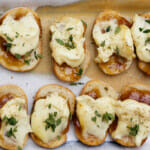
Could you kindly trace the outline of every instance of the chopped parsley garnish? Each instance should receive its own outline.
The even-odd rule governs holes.
[[[57,116],[57,112],[54,112],[54,116],[56,117]]]
[[[57,43],[58,43],[63,46],[65,45],[63,41],[60,39],[56,39]]]
[[[119,33],[121,29],[120,26],[117,26],[115,30],[115,34],[118,34]]]
[[[6,33],[5,35],[8,41],[12,42],[13,40],[14,39],[10,38]]]
[[[116,117],[112,114],[107,112],[104,114],[103,113],[102,120],[103,121],[104,121],[108,123],[109,120],[114,120],[115,118]]]
[[[59,136],[57,136],[57,139],[60,140],[62,138]]]
[[[15,56],[17,59],[21,59],[21,55],[17,54],[15,54]]]
[[[49,110],[51,108],[51,104],[49,104],[48,106]]]
[[[29,56],[33,50],[30,51],[25,54],[25,57]]]
[[[22,107],[21,104],[18,109],[18,111],[21,111]]]
[[[13,128],[15,129],[11,128],[9,129],[11,130],[7,131],[7,135],[8,137],[12,137],[12,135],[15,139],[16,138],[15,133],[16,131],[17,133],[17,127]]]
[[[149,37],[145,40],[145,44],[146,46],[149,42],[150,44],[150,37]]]
[[[97,110],[96,109],[95,114],[97,117],[101,117],[101,115],[99,114]]]
[[[74,82],[69,84],[73,86],[74,85],[83,85],[85,83],[79,82]]]
[[[11,46],[12,48],[12,43],[4,43],[4,45],[6,48],[7,53],[9,50],[10,52]]]
[[[22,149],[19,145],[18,148],[17,146],[18,150],[22,150]]]
[[[96,116],[95,116],[90,119],[94,122],[96,122],[97,119]]]
[[[45,130],[49,129],[50,127],[52,131],[55,132],[56,127],[60,125],[61,123],[61,118],[57,119],[55,119],[56,115],[55,111],[53,115],[53,113],[49,113],[49,117],[44,121],[46,123]]]
[[[14,37],[18,38],[19,37],[19,33],[17,32],[16,31],[16,36]]]
[[[83,24],[87,27],[87,23],[83,20],[81,20]]]
[[[81,76],[83,72],[83,70],[84,69],[80,68],[78,73],[75,74]]]
[[[150,33],[150,29],[146,29],[142,32],[145,33]]]
[[[25,43],[23,43],[22,45],[24,48]]]
[[[140,27],[139,30],[141,33],[143,30],[143,28]]]
[[[150,20],[146,20],[144,21],[150,24]]]
[[[29,60],[24,60],[24,61],[27,65],[31,65],[30,64],[31,59],[27,59]]]
[[[105,45],[105,40],[102,42],[101,42],[100,46],[104,47]]]
[[[117,56],[118,54],[119,56],[119,48],[117,46],[115,50]]]
[[[129,130],[129,135],[134,136],[136,136],[138,133],[139,129],[139,125],[137,123],[136,125],[132,127],[128,127],[127,125],[127,127],[130,131]]]
[[[6,125],[9,125],[7,124],[12,125],[16,125],[18,121],[13,117],[8,118],[7,116],[3,116],[5,117],[1,120],[4,121],[6,121]]]
[[[111,26],[109,26],[106,28],[106,32],[109,32],[111,28]]]
[[[44,57],[40,54],[37,54],[35,50],[34,55],[37,61],[38,58],[42,58]]]
[[[69,27],[71,28],[67,28],[66,31],[69,31],[73,29],[73,27]]]

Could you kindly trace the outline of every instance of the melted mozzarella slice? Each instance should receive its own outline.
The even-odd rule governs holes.
[[[145,33],[143,33],[149,30],[150,31],[150,24],[145,20],[149,20],[144,17],[140,16],[136,14],[133,19],[134,22],[133,23],[132,30],[131,28],[133,38],[135,42],[136,49],[136,53],[137,53],[139,59],[145,62],[150,62],[150,32]]]
[[[18,20],[16,20],[10,15],[9,15],[4,19],[2,24],[0,26],[0,36],[1,36],[5,39],[8,44],[9,42],[11,46],[10,51],[13,55],[14,55],[18,54],[22,56],[31,51],[37,48],[38,47],[40,30],[38,25],[32,13],[28,13],[27,15],[23,17]]]
[[[95,60],[98,63],[108,62],[110,58],[114,53],[117,55],[119,55],[127,59],[128,60],[133,60],[131,59],[136,56],[134,54],[133,41],[131,35],[130,29],[125,25],[120,25],[119,27],[116,19],[112,19],[108,21],[102,21],[94,25],[93,31],[92,35],[93,33],[94,42],[95,40],[97,47],[98,45],[97,52],[98,50],[98,55]]]
[[[69,17],[64,17],[61,21],[51,26],[50,25],[50,30],[52,33],[52,38],[50,44],[50,46],[52,50],[52,55],[57,63],[60,65],[64,63],[65,63],[72,67],[76,67],[82,64],[83,61],[85,56],[84,44],[85,38],[83,37],[84,31],[84,26],[81,20]],[[69,44],[71,46],[66,46]],[[72,38],[72,43],[71,40],[71,36]],[[73,48],[72,46],[73,43]]]
[[[34,111],[31,117],[31,126],[34,134],[41,140],[45,143],[48,143],[49,141],[57,139],[57,137],[61,135],[64,130],[66,129],[68,124],[69,110],[67,102],[64,98],[60,96],[56,93],[55,93],[48,96],[44,99],[39,99],[35,104]],[[45,121],[49,116],[49,114],[52,114],[54,118],[55,118],[55,121],[61,118],[61,123],[57,126],[56,127],[54,132],[51,127],[50,127],[46,129],[46,125]],[[57,115],[54,117],[54,112]]]
[[[77,111],[76,109],[78,119],[80,123],[80,125],[82,129],[82,136],[83,134],[84,138],[88,138],[88,135],[93,135],[101,140],[104,139],[105,136],[110,124],[112,123],[113,119],[108,119],[108,120],[105,118],[107,113],[112,114],[110,115],[114,117],[115,113],[114,108],[113,110],[113,106],[114,100],[112,98],[106,97],[99,98],[95,100],[91,97],[86,95],[82,95],[82,96],[77,97]]]
[[[1,125],[0,134],[4,139],[4,141],[10,144],[18,145],[22,146],[24,145],[24,141],[27,134],[32,131],[29,122],[29,116],[27,115],[26,108],[25,100],[21,98],[13,98],[13,99],[9,101],[4,105],[0,111],[1,119],[3,120]],[[7,124],[6,126],[6,121],[7,119],[4,120],[5,117],[9,118],[14,117],[16,119],[17,123],[14,125]],[[9,136],[8,132],[11,130],[12,127],[12,130],[15,130],[16,127],[16,131],[14,131],[14,136]]]
[[[146,104],[137,102],[137,101],[130,99],[129,99],[122,102],[120,102],[120,101],[116,103],[116,114],[118,117],[118,121],[117,128],[112,133],[112,137],[115,139],[119,139],[124,140],[126,141],[130,139],[135,142],[136,146],[140,146],[143,140],[147,137],[150,130],[150,106],[149,106]],[[133,130],[130,129],[133,128]],[[128,138],[129,137],[131,138]]]

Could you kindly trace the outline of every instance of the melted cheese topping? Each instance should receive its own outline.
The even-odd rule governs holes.
[[[146,104],[137,102],[137,101],[130,99],[129,99],[122,102],[120,101],[115,104],[116,106],[116,114],[118,117],[118,124],[116,130],[112,133],[112,137],[115,139],[129,140],[128,136],[129,137],[134,141],[137,146],[140,146],[143,140],[147,137],[150,130],[150,106],[149,106]],[[130,129],[127,127],[134,127],[135,125],[139,125],[139,129],[138,132],[136,136],[133,136],[129,135]]]
[[[113,99],[108,97],[104,97],[96,99],[96,100],[91,97],[86,95],[82,95],[82,96],[77,97],[77,116],[80,123],[80,125],[82,129],[82,136],[83,134],[84,138],[88,138],[88,135],[93,135],[101,140],[104,139],[105,136],[110,124],[112,123],[112,120],[110,120],[107,122],[102,119],[103,114],[104,114],[107,112],[113,114],[111,115],[115,115],[115,112],[112,105],[114,100]],[[92,120],[93,117],[96,117],[96,121]],[[100,117],[96,115],[96,114],[99,114],[100,116]],[[95,111],[97,111],[97,112],[95,115]]]
[[[64,98],[60,96],[56,93],[54,93],[46,97],[46,99],[39,99],[35,104],[34,111],[31,117],[31,126],[34,133],[37,137],[45,143],[48,143],[49,141],[57,139],[57,137],[61,135],[64,130],[66,129],[68,124],[69,110],[67,102]],[[55,131],[51,131],[53,130],[50,128],[46,129],[46,125],[45,120],[48,118],[49,114],[49,113],[54,114],[54,112],[57,112],[57,116],[55,118],[56,120],[60,118],[61,118],[61,123],[60,125],[56,127]],[[51,107],[48,106],[50,105]]]
[[[0,111],[1,119],[3,120],[5,116],[6,117],[8,118],[13,117],[17,120],[17,124],[15,125],[9,125],[11,124],[6,125],[6,119],[5,121],[2,121],[0,132],[0,137],[1,135],[4,139],[4,141],[10,144],[18,145],[23,146],[25,138],[28,133],[32,131],[30,125],[29,120],[29,116],[27,115],[26,108],[25,100],[20,98],[15,98],[9,101],[4,105]],[[15,132],[14,133],[15,137],[11,136],[12,137],[8,137],[8,133],[11,128],[14,129],[16,126],[17,131]]]
[[[98,53],[98,55],[95,60],[98,63],[108,62],[110,58],[114,53],[117,55],[119,55],[127,59],[127,60],[131,60],[135,57],[134,53],[133,42],[131,35],[130,29],[125,25],[120,25],[119,27],[116,19],[112,19],[108,21],[102,21],[98,23],[95,24],[93,30],[93,37],[95,42],[98,47],[97,49]],[[106,31],[107,30],[109,31]]]
[[[136,53],[137,53],[139,59],[145,62],[150,62],[150,31],[149,33],[143,33],[144,31],[148,29],[150,30],[150,24],[145,21],[149,19],[147,19],[144,17],[137,15],[135,15],[133,19],[134,22],[131,30],[132,31],[132,35],[135,42],[136,49]],[[149,41],[146,40],[148,40],[149,38]]]
[[[52,55],[57,63],[60,65],[64,63],[65,63],[72,67],[76,67],[80,65],[81,65],[84,60],[85,55],[84,44],[85,38],[83,37],[84,31],[85,30],[83,24],[80,20],[74,18],[68,17],[64,17],[61,21],[50,27],[50,31],[52,32],[52,38],[50,44],[50,46],[52,50]],[[56,41],[57,39],[61,40],[65,43],[69,43],[68,42],[71,44],[69,41],[69,37],[72,36],[73,38],[73,42],[75,47],[73,48],[68,49],[65,45],[63,45]]]
[[[0,36],[4,38],[5,39],[7,43],[11,43],[11,47],[10,50],[11,54],[15,55],[18,54],[22,56],[31,51],[37,48],[38,47],[40,30],[38,25],[32,13],[28,13],[27,15],[18,20],[16,20],[10,15],[9,15],[4,19],[2,24],[0,26]]]

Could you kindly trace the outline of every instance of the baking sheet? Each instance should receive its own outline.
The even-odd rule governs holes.
[[[28,108],[30,113],[33,101],[33,98],[37,90],[42,86],[46,84],[56,83],[65,86],[69,88],[78,96],[80,92],[84,85],[72,86],[57,79],[54,75],[52,71],[51,61],[51,57],[49,45],[49,28],[50,24],[65,15],[82,19],[87,22],[88,26],[86,34],[86,45],[87,49],[90,53],[91,57],[91,62],[86,74],[80,81],[85,83],[91,79],[99,79],[110,84],[112,86],[119,92],[126,85],[130,83],[136,82],[145,84],[150,86],[150,77],[144,74],[138,69],[136,60],[135,59],[129,70],[119,75],[115,76],[109,76],[102,73],[94,61],[96,54],[96,49],[91,37],[91,32],[94,21],[99,12],[105,9],[111,9],[119,11],[120,13],[130,17],[134,14],[149,11],[150,5],[149,0],[90,0],[86,0],[77,3],[65,6],[57,7],[39,7],[36,11],[39,15],[41,19],[43,32],[43,53],[44,57],[39,64],[33,71],[24,73],[18,73],[9,71],[0,66],[0,85],[5,84],[16,84],[22,88],[26,93],[28,97]],[[104,144],[96,147],[89,147],[85,146],[78,141],[75,135],[72,124],[71,126],[68,135],[67,143],[57,149],[73,150],[100,149],[113,149],[131,149],[120,146],[111,140],[108,136]],[[0,11],[2,11],[11,8],[9,7],[28,6],[34,8],[39,6],[50,5],[52,0],[46,2],[45,0],[43,2],[41,5],[41,1],[37,0],[36,4],[35,0],[31,0],[28,4],[28,0],[11,0],[7,6],[9,0],[0,0]],[[30,138],[24,150],[43,150],[35,144],[34,144]],[[148,150],[150,146],[150,137],[142,147],[136,149],[141,149]],[[59,0],[56,5],[64,4],[65,3]]]

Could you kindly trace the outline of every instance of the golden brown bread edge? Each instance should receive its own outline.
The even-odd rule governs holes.
[[[117,99],[118,96],[116,92],[112,87],[105,83],[99,80],[90,80],[92,81],[88,81],[82,90],[80,94],[81,95],[88,95],[94,98],[95,99],[105,96],[109,96],[115,99]],[[85,139],[82,135],[82,130],[80,126],[80,124],[78,118],[76,114],[76,111],[73,117],[73,121],[76,135],[79,140],[84,144],[91,146],[96,146],[101,144],[104,143],[107,136],[108,131],[106,132],[105,137],[101,140],[100,140],[96,137],[92,135],[89,135],[89,137]],[[92,92],[96,92],[96,97],[95,94],[92,96]]]
[[[147,91],[149,94],[150,96],[150,87],[143,85],[145,84],[136,83],[132,83],[132,84],[125,86],[125,87],[122,92],[120,96],[121,100],[125,100],[127,99],[123,99],[125,98],[121,96],[128,94],[127,93],[131,91],[131,93],[133,89],[137,89],[136,90],[141,92],[145,91],[143,92]],[[117,118],[116,120],[114,120],[109,129],[109,133],[112,139],[119,144],[123,146],[130,147],[137,147],[135,142],[132,142],[134,141],[130,138],[129,137],[127,142],[127,140],[125,141],[121,139],[114,139],[112,136],[113,131],[116,129],[118,120]],[[142,144],[139,146],[142,146],[145,142],[147,138],[147,136],[144,140],[143,138]],[[134,99],[140,103],[141,101],[139,100]],[[145,102],[141,102],[143,103],[145,103]],[[150,105],[150,102],[149,103]]]
[[[8,95],[12,97],[7,99],[9,100],[8,101],[12,99],[12,98],[16,98],[17,97],[25,99],[26,107],[26,112],[27,110],[27,106],[28,106],[27,104],[28,100],[27,102],[27,97],[23,90],[19,87],[17,85],[9,84],[8,85],[4,85],[0,86],[0,104],[1,102],[2,106],[6,104],[4,103],[7,103],[7,101],[3,102],[1,101],[3,100],[2,97],[7,97]],[[18,145],[13,145],[6,142],[8,141],[4,141],[4,140],[1,136],[0,141],[0,147],[1,147],[8,150],[18,150]],[[22,148],[26,145],[28,138],[28,133],[25,137],[23,147],[20,148]]]
[[[34,103],[32,108],[32,112],[33,114],[35,104],[40,98],[44,98],[48,95],[54,92],[56,92],[60,95],[66,99],[67,99],[69,108],[69,109],[72,116],[74,112],[75,102],[75,96],[73,92],[67,88],[64,87],[60,85],[54,84],[49,84],[47,85],[46,85],[40,88],[36,94],[34,99]],[[42,141],[33,133],[30,134],[32,139],[33,139],[34,142],[41,146],[45,148],[54,148],[58,147],[66,142],[67,138],[66,133],[68,132],[69,128],[69,123],[68,121],[68,126],[66,131],[60,136],[60,139],[53,140],[48,143],[45,143]]]
[[[121,73],[127,70],[131,65],[133,60],[130,61],[125,59],[120,56],[114,55],[111,56],[109,61],[105,63],[98,63],[99,68],[103,71],[101,72],[103,72],[108,75],[116,75]],[[94,27],[94,25],[98,22],[104,21],[105,20],[109,20],[114,18],[117,19],[118,23],[120,24],[124,24],[130,28],[132,24],[124,17],[119,14],[118,12],[110,10],[105,10],[105,11],[99,14],[96,19],[93,25],[93,29]],[[112,70],[108,67],[113,63],[115,64],[115,68]],[[96,46],[97,49],[98,45],[97,46],[94,40],[93,35],[92,33],[92,38]],[[118,60],[121,59],[123,62],[121,65]],[[119,69],[122,68],[121,70]]]
[[[40,31],[39,40],[39,44],[37,50],[35,51],[39,53],[37,54],[42,54],[42,28],[40,19],[37,13],[31,9],[29,8],[21,7],[19,8],[15,8],[8,11],[0,18],[0,24],[2,23],[5,18],[9,15],[15,16],[13,17],[17,19],[18,19],[24,16],[28,13],[32,13],[39,27]],[[2,53],[2,50],[0,50],[0,64],[5,68],[12,71],[20,72],[24,72],[29,71],[33,69],[37,66],[40,61],[40,58],[36,59],[35,58],[32,65],[29,65],[25,63],[24,64],[20,66],[14,65],[8,65],[6,61],[7,60],[5,60],[1,58],[3,56],[1,56],[4,51],[4,54],[2,55],[6,55],[7,53],[7,51],[6,53],[4,49]],[[31,54],[35,52],[34,51],[28,56],[29,58],[27,59],[32,58],[33,58],[33,54]],[[11,57],[11,54],[10,55]],[[16,60],[17,62],[17,59]]]
[[[79,80],[85,73],[89,65],[90,61],[90,55],[87,49],[86,50],[86,45],[84,41],[84,46],[85,58],[83,62],[80,66],[73,68],[66,64],[62,64],[62,65],[57,64],[57,63],[53,57],[53,61],[52,59],[53,66],[53,70],[57,78],[63,81],[68,82],[74,82]],[[72,73],[68,75],[69,74],[65,74],[65,69],[67,68],[72,69]],[[83,24],[84,26],[84,31],[83,36],[85,36],[86,28],[87,28],[85,24]],[[82,75],[77,75],[78,71],[79,73],[80,68],[81,68],[83,72],[82,71]],[[50,34],[52,37],[52,34],[50,30]]]

